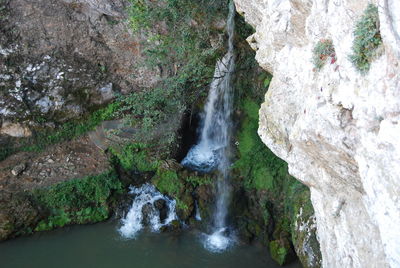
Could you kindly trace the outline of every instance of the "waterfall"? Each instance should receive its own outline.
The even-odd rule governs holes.
[[[126,238],[135,238],[139,231],[143,229],[146,222],[148,224],[153,232],[159,231],[161,227],[168,225],[177,218],[175,210],[176,201],[172,200],[158,192],[153,185],[147,183],[139,187],[130,187],[130,194],[134,195],[134,199],[130,209],[125,217],[121,221],[122,225],[119,229],[119,233]]]
[[[209,172],[213,170],[219,170],[219,175],[217,183],[216,204],[213,219],[213,233],[205,238],[205,247],[213,251],[223,251],[231,244],[232,240],[227,234],[227,226],[226,222],[230,192],[231,192],[228,180],[231,155],[230,149],[232,125],[231,117],[233,108],[233,89],[232,80],[235,67],[235,58],[233,42],[234,34],[234,24],[235,8],[232,0],[229,7],[229,13],[227,21],[228,43],[228,51],[225,56],[221,60],[217,62],[207,101],[204,109],[201,133],[197,144],[189,150],[187,156],[183,159],[182,163],[185,167],[202,172]]]

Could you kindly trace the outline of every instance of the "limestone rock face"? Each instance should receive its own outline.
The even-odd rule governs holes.
[[[282,0],[235,0],[237,10],[257,30],[248,40],[253,49],[257,51],[256,58],[260,65],[274,75],[260,111],[259,134],[265,144],[277,155],[288,162],[290,173],[310,187],[324,267],[400,267],[400,72],[400,2],[395,0]],[[368,73],[362,76],[354,67],[348,57],[352,52],[353,32],[356,23],[370,1],[379,7],[380,30],[383,42],[381,55],[374,60]],[[319,71],[315,70],[311,60],[313,48],[322,39],[331,39],[336,52],[336,62],[330,61]]]

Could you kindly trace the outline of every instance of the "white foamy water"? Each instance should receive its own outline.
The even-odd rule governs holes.
[[[200,208],[199,208],[197,200],[195,200],[195,218],[197,221],[201,221],[202,220],[200,212]]]
[[[219,173],[217,184],[216,201],[212,225],[213,233],[210,235],[205,235],[204,246],[211,251],[216,252],[224,251],[233,243],[234,239],[227,234],[226,230],[228,229],[226,221],[231,190],[229,183],[229,173],[231,154],[230,144],[231,142],[232,122],[233,98],[233,88],[232,81],[235,68],[235,56],[233,43],[234,33],[234,24],[235,8],[232,0],[229,7],[229,13],[227,21],[227,30],[229,38],[228,43],[228,51],[225,56],[221,60],[217,62],[214,74],[214,78],[210,86],[210,90],[204,110],[201,133],[198,143],[190,149],[187,155],[182,162],[185,167],[202,172],[209,172],[217,169]]]
[[[233,236],[225,234],[226,230],[226,228],[221,228],[210,235],[204,234],[204,247],[208,250],[212,252],[219,253],[225,251],[235,243],[235,240]]]
[[[118,230],[123,237],[128,239],[135,238],[139,231],[143,229],[145,224],[147,224],[153,232],[159,231],[161,227],[168,225],[177,218],[175,210],[176,205],[176,201],[172,200],[158,192],[153,185],[147,183],[139,187],[130,187],[130,191],[129,193],[135,196],[130,209],[126,216],[121,221],[122,225]],[[166,219],[162,222],[160,218],[160,213],[154,203],[159,200],[165,200],[168,212]],[[146,218],[143,212],[144,206],[147,206]],[[149,219],[147,223],[144,222],[145,218]]]

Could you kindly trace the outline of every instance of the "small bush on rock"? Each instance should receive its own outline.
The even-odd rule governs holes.
[[[369,71],[371,62],[378,54],[377,49],[382,43],[381,35],[379,28],[379,18],[378,9],[374,4],[369,4],[365,10],[363,15],[357,23],[355,29],[353,33],[355,37],[353,43],[353,48],[352,46],[353,53],[349,57],[351,61],[358,70],[363,74],[367,73]]]
[[[313,53],[313,62],[314,66],[317,71],[321,70],[322,68],[325,64],[328,58],[331,58],[331,64],[333,64],[336,60],[336,55],[332,40],[328,39],[321,39],[316,45],[314,48]]]

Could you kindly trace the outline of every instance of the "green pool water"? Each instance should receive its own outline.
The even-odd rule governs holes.
[[[0,268],[36,268],[57,268],[87,267],[100,268],[104,267],[157,268],[187,268],[225,267],[234,268],[238,267],[253,268],[261,267],[268,268],[279,268],[270,258],[265,248],[241,244],[236,245],[224,253],[212,253],[203,248],[201,241],[201,233],[194,231],[185,231],[178,233],[152,233],[144,231],[133,240],[123,240],[117,231],[118,223],[113,221],[93,225],[69,227],[49,232],[42,232],[29,236],[7,241],[0,243]],[[284,267],[294,268],[301,267],[298,262]]]

